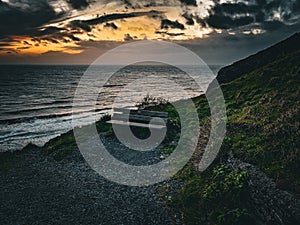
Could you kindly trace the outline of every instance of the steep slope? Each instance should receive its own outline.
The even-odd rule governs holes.
[[[268,64],[286,56],[294,53],[300,50],[300,33],[297,33],[289,38],[277,44],[246,58],[221,69],[218,74],[218,78],[219,83],[227,83],[245,74],[250,73]]]
[[[226,85],[222,86],[228,109],[228,130],[226,142],[225,142],[227,150],[231,150],[236,156],[243,160],[254,164],[272,177],[279,187],[289,190],[296,195],[300,196],[299,184],[300,178],[299,174],[300,156],[299,148],[300,144],[300,132],[299,128],[300,110],[300,51],[294,54],[272,63],[264,67],[249,74],[243,76]]]
[[[182,214],[185,224],[268,224],[272,225],[281,224],[298,224],[300,220],[300,214],[299,201],[295,199],[300,197],[300,178],[299,174],[300,156],[300,132],[299,128],[300,110],[300,50],[289,53],[292,49],[284,49],[277,55],[273,55],[270,64],[266,60],[260,61],[262,55],[274,54],[283,46],[293,46],[299,34],[271,48],[267,51],[258,54],[258,60],[253,55],[251,59],[245,60],[236,63],[227,70],[227,81],[221,85],[226,102],[228,119],[227,126],[227,133],[219,157],[211,167],[203,173],[199,173],[192,165],[187,166],[178,177],[187,181],[186,185],[172,201],[171,205],[179,210]],[[209,119],[209,107],[203,95],[194,100],[199,110],[199,117],[203,120]],[[251,61],[258,63],[253,63],[253,68],[242,66]],[[232,77],[229,71],[237,71]],[[287,190],[289,194],[281,190]],[[219,77],[222,82],[226,81]],[[246,73],[247,69],[251,71]]]

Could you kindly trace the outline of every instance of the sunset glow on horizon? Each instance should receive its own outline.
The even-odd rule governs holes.
[[[246,36],[251,37],[258,36],[281,29],[288,29],[293,26],[298,26],[299,15],[295,12],[297,5],[296,0],[291,0],[284,4],[275,0],[263,1],[251,0],[247,1],[233,0],[207,0],[203,1],[197,0],[172,0],[168,1],[160,0],[156,1],[150,0],[139,1],[135,0],[116,0],[112,1],[104,0],[28,0],[24,1],[18,0],[0,0],[0,16],[4,17],[5,21],[0,22],[0,57],[6,61],[14,57],[26,56],[39,57],[53,52],[71,55],[80,55],[89,51],[94,47],[102,49],[109,42],[114,46],[125,42],[139,40],[166,40],[190,45],[199,40],[210,39],[211,36],[232,40],[233,36],[237,37]]]

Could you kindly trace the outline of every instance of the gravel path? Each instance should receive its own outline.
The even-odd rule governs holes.
[[[5,172],[0,172],[0,211],[1,225],[12,224],[52,224],[109,224],[107,225],[122,224],[163,224],[165,225],[178,223],[174,220],[174,213],[160,203],[156,197],[157,189],[164,184],[145,187],[131,187],[119,185],[111,182],[96,174],[86,163],[78,151],[59,162],[55,161],[51,156],[44,156],[39,148],[34,148],[21,154],[16,154],[13,159],[12,169]],[[121,159],[123,147],[111,139],[106,139],[106,143],[111,146],[111,150],[118,149],[114,154]],[[133,152],[123,151],[124,161],[136,161],[138,155]],[[155,161],[159,160],[160,152],[153,152],[153,156],[149,155],[147,158]],[[180,188],[180,182],[174,181],[169,181],[174,190]]]

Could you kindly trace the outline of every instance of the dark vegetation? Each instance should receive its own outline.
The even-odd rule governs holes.
[[[187,183],[170,204],[180,210],[186,224],[254,224],[256,215],[245,206],[246,201],[251,201],[247,193],[247,185],[252,181],[248,179],[247,172],[232,170],[226,166],[226,161],[231,154],[242,161],[251,163],[259,168],[275,181],[278,188],[286,190],[298,198],[300,197],[300,184],[299,169],[300,162],[299,141],[300,133],[299,128],[300,102],[300,50],[282,56],[277,60],[267,64],[249,73],[244,74],[228,83],[222,84],[222,88],[226,102],[228,119],[227,126],[227,133],[219,156],[208,170],[202,173],[197,172],[190,163],[177,177],[184,179]],[[209,117],[209,108],[204,96],[200,96],[194,100],[198,108],[199,116],[202,121]],[[285,46],[291,43],[282,43],[275,46],[275,50],[280,46]],[[252,58],[242,61],[250,66]],[[299,44],[300,39],[298,34],[292,38],[292,45],[296,36]],[[266,55],[274,53],[273,48],[271,52],[266,52],[258,55]]]
[[[299,197],[300,195],[299,184],[300,178],[299,174],[300,156],[299,148],[300,144],[299,118],[300,112],[300,51],[290,56],[287,56],[260,69],[244,76],[227,85],[222,87],[228,107],[228,132],[225,144],[227,152],[231,149],[236,157],[256,165],[273,178],[279,187],[290,191]],[[247,84],[241,89],[242,83]]]
[[[190,164],[182,171],[179,177],[187,180],[187,184],[173,200],[172,204],[183,212],[185,224],[253,224],[254,215],[245,208],[244,204],[247,200],[247,176],[246,172],[232,171],[224,166],[230,152],[241,160],[255,165],[273,179],[279,188],[286,190],[299,198],[300,191],[299,186],[300,182],[299,171],[300,160],[299,145],[300,134],[299,129],[300,64],[300,52],[283,58],[249,74],[243,76],[227,84],[221,85],[226,100],[228,121],[227,128],[227,133],[219,156],[211,168],[202,173],[195,171]],[[201,110],[200,114],[209,116],[208,105],[204,97],[200,97],[194,100]]]
[[[226,224],[230,225],[239,224],[254,224],[251,216],[245,207],[245,203],[248,197],[247,195],[248,175],[246,172],[242,172],[236,171],[225,165],[221,164],[217,164],[210,169],[202,173],[199,172],[188,166],[178,177],[187,181],[187,182],[183,189],[171,201],[170,205],[181,211],[183,218],[184,224],[218,224],[222,225]]]

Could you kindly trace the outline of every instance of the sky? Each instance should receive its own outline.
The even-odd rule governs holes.
[[[190,49],[197,54],[208,64],[216,64],[223,65],[228,64],[254,53],[290,36],[300,30],[300,0],[0,0],[0,64],[89,64],[109,50],[128,42],[143,40],[164,40],[179,44]]]

